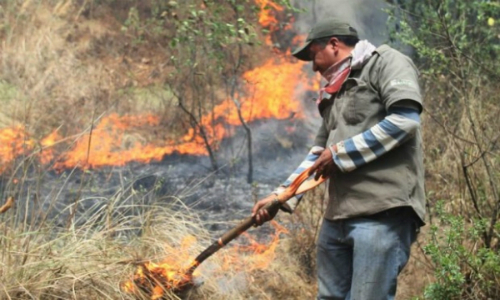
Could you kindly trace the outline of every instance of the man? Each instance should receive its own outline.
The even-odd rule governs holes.
[[[317,23],[311,30],[304,45],[292,54],[300,60],[311,61],[313,70],[320,73],[328,83],[321,91],[318,105],[323,121],[315,140],[315,145],[305,160],[283,185],[289,184],[301,171],[310,166],[317,179],[321,176],[328,178],[328,203],[317,244],[318,299],[343,299],[366,300],[391,299],[395,297],[398,275],[409,259],[410,247],[415,238],[419,227],[424,224],[425,205],[424,190],[424,176],[420,127],[420,114],[422,110],[422,101],[418,83],[418,72],[410,59],[401,53],[385,45],[377,48],[365,40],[359,41],[357,31],[348,24],[337,19],[326,19]],[[273,194],[259,201],[252,211],[258,225],[270,220],[276,214],[260,208],[272,201],[283,190],[283,186]],[[282,209],[291,213],[301,196],[288,201]]]

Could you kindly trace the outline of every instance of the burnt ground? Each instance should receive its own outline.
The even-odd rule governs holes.
[[[243,219],[248,216],[255,201],[266,195],[287,178],[303,159],[311,145],[314,134],[314,126],[298,119],[272,120],[255,122],[251,124],[253,136],[253,183],[247,183],[248,166],[245,133],[241,128],[235,128],[235,135],[222,141],[218,155],[220,170],[213,172],[209,158],[177,154],[166,156],[160,161],[148,164],[132,163],[122,167],[108,167],[84,171],[76,169],[59,172],[48,170],[42,173],[32,172],[16,185],[9,183],[10,178],[3,178],[1,188],[4,195],[15,195],[18,200],[16,210],[20,219],[27,215],[31,221],[49,220],[59,226],[67,226],[75,208],[74,219],[77,225],[82,224],[94,213],[100,210],[112,208],[116,216],[136,214],[146,206],[151,205],[168,206],[175,209],[176,206],[187,206],[201,219],[209,230],[214,231],[228,230],[231,226],[226,221]],[[140,203],[143,207],[137,208]]]

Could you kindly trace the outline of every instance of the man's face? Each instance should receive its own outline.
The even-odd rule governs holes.
[[[332,38],[332,40],[324,46],[317,43],[312,43],[309,49],[309,54],[312,60],[313,64],[312,68],[314,72],[318,72],[322,75],[324,75],[325,71],[329,69],[332,65],[339,61],[338,56],[338,50],[336,46],[337,42],[335,38]]]

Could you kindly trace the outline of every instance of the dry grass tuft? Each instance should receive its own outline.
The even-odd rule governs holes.
[[[202,231],[188,218],[189,212],[172,211],[166,208],[151,205],[142,214],[134,216],[123,216],[119,219],[113,219],[113,226],[109,224],[108,210],[102,209],[89,216],[82,225],[63,228],[46,223],[42,225],[28,226],[16,218],[16,210],[11,210],[0,218],[0,242],[1,246],[0,259],[1,270],[0,275],[0,299],[105,299],[132,298],[120,290],[120,283],[131,275],[134,269],[132,263],[137,260],[146,259],[158,260],[167,255],[173,255],[166,250],[175,248],[184,237],[199,235]]]

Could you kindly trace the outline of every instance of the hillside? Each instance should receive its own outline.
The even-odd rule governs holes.
[[[324,187],[308,193],[294,215],[279,213],[275,222],[250,230],[206,260],[187,280],[182,271],[192,266],[193,259],[223,234],[249,215],[254,202],[269,193],[289,175],[311,147],[320,119],[315,102],[321,78],[310,73],[311,65],[293,59],[289,52],[303,40],[311,21],[332,14],[351,18],[365,38],[401,48],[413,58],[420,71],[424,103],[422,122],[426,169],[427,221],[413,247],[410,260],[399,278],[397,299],[495,299],[500,297],[500,229],[499,166],[500,162],[498,104],[500,8],[498,1],[469,1],[440,0],[435,3],[416,1],[354,1],[348,5],[338,0],[295,1],[277,0],[208,1],[62,0],[0,0],[0,101],[3,105],[0,120],[0,206],[6,203],[0,210],[0,299],[313,299],[316,293],[316,241],[325,206]],[[182,283],[194,283],[181,291]],[[162,285],[154,280],[168,278]]]

